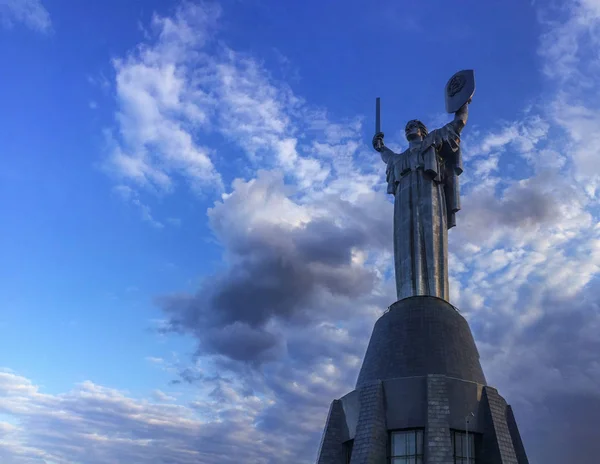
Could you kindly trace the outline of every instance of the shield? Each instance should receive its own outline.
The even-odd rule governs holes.
[[[452,76],[446,85],[445,90],[445,95],[446,111],[449,113],[454,113],[460,109],[473,96],[475,88],[474,70],[462,70]]]

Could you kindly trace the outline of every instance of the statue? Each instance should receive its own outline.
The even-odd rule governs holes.
[[[394,195],[394,256],[397,296],[398,300],[412,296],[427,295],[449,300],[448,265],[448,230],[456,225],[455,215],[460,209],[459,176],[462,172],[462,161],[460,147],[460,134],[467,121],[469,103],[474,92],[474,77],[472,71],[460,71],[451,78],[446,86],[446,110],[455,114],[453,120],[442,128],[429,132],[421,121],[413,120],[406,123],[405,134],[410,146],[402,153],[396,153],[384,145],[384,134],[380,131],[379,99],[377,99],[376,133],[373,139],[373,146],[380,154],[383,162],[387,164],[386,177],[388,185],[387,193]]]

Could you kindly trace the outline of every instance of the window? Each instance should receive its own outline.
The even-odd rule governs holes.
[[[391,455],[390,453],[391,464],[423,464],[423,430],[408,430],[406,431],[397,431],[391,433]]]
[[[350,464],[354,440],[350,440],[343,443],[344,457],[344,463],[346,464]]]
[[[452,434],[454,463],[459,464],[475,464],[475,451],[474,434],[470,433],[468,435],[468,444],[467,441],[467,437],[465,432],[457,431],[453,431]],[[468,460],[466,459],[468,454]]]

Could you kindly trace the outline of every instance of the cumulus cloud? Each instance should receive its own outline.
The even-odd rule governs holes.
[[[200,341],[199,353],[222,354],[236,360],[259,361],[280,356],[285,348],[279,325],[288,323],[305,325],[340,313],[339,307],[326,305],[325,302],[336,301],[340,304],[372,295],[377,285],[376,271],[365,266],[360,254],[367,254],[371,250],[377,252],[388,247],[391,240],[389,204],[374,196],[362,199],[359,207],[341,199],[324,197],[322,202],[304,205],[294,201],[284,183],[282,174],[264,171],[248,183],[239,180],[234,183],[234,191],[208,211],[209,221],[217,239],[226,249],[226,264],[221,273],[206,279],[196,296],[172,296],[161,299],[160,305],[168,316],[171,330],[194,333]],[[364,222],[369,215],[372,221]]]
[[[32,29],[43,33],[47,33],[51,32],[52,26],[49,12],[45,8],[40,0],[0,0],[0,22],[7,27],[11,27],[16,23],[21,23]]]

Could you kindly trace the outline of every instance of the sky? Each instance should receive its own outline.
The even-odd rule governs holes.
[[[600,453],[600,221],[600,130],[600,0],[475,2],[315,1],[235,0],[188,2],[160,0],[0,0],[0,342],[0,460],[3,464],[192,463],[314,463],[329,404],[353,389],[374,322],[395,299],[392,250],[392,199],[386,194],[385,167],[370,145],[374,130],[374,99],[380,96],[386,144],[398,152],[407,146],[402,134],[405,122],[418,117],[432,129],[452,119],[444,112],[443,85],[459,69],[474,69],[477,86],[463,138],[462,208],[449,235],[451,301],[470,322],[487,379],[512,404],[531,463],[593,462]]]

